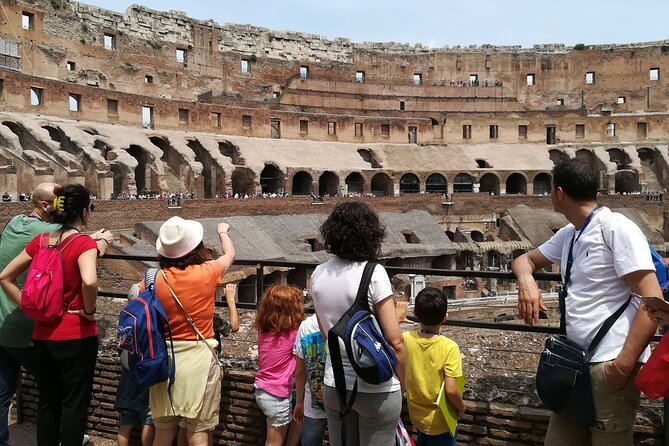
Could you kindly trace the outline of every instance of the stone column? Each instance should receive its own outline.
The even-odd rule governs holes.
[[[532,181],[528,181],[526,184],[526,191],[528,196],[534,195],[534,185]]]
[[[18,200],[19,193],[24,192],[31,193],[31,190],[25,191],[18,191],[17,172],[17,168],[12,165],[6,166],[0,167],[0,194],[7,192],[13,196],[14,200]]]
[[[43,168],[41,169],[36,169],[34,174],[35,178],[35,185],[46,182],[54,182],[54,168]]]

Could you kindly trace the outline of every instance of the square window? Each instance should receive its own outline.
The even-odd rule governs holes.
[[[328,122],[328,135],[336,135],[337,128],[337,124],[338,123],[330,121],[332,122]]]
[[[595,72],[587,72],[585,76],[586,85],[587,84],[594,84],[595,82]]]
[[[299,71],[299,76],[301,79],[305,79],[309,77],[309,67],[307,66],[300,66]]]
[[[308,134],[309,123],[307,120],[300,120],[299,123],[299,129],[300,133]]]
[[[616,135],[616,125],[613,123],[608,123],[607,126],[606,132],[606,136],[611,137],[615,137]]]
[[[272,98],[275,99],[279,99],[280,97],[280,92],[278,91],[273,91],[272,94]]]
[[[489,137],[492,139],[497,139],[498,137],[498,125],[490,125],[489,130]]]
[[[154,79],[152,75],[145,75],[145,83],[148,84],[152,84]]]
[[[558,98],[556,101],[556,106],[564,106],[564,99],[562,98]]]
[[[188,123],[189,119],[189,109],[180,108],[179,111],[179,122],[184,123]]]
[[[363,123],[355,123],[355,136],[358,137],[362,137],[363,135]]]
[[[624,96],[619,96],[616,101],[617,104],[624,104],[626,101],[626,97]]]
[[[80,111],[80,107],[81,95],[75,94],[69,94],[69,110],[72,112],[76,112]]]
[[[107,113],[109,114],[116,115],[118,112],[118,100],[114,99],[107,99]]]
[[[399,105],[399,109],[400,111],[404,111],[405,109],[405,101],[400,101]]]
[[[105,33],[103,37],[103,45],[105,49],[110,50],[111,50],[115,49],[116,44],[115,40],[116,38],[114,34],[106,33]]]
[[[220,128],[221,126],[221,113],[216,112],[212,112],[211,115],[211,124],[213,128]]]
[[[355,79],[357,83],[364,83],[365,81],[365,72],[363,71],[356,71]]]
[[[476,74],[470,74],[469,78],[469,82],[470,86],[478,86],[478,75]]]
[[[35,87],[31,87],[30,92],[30,104],[33,106],[37,106],[42,105],[42,101],[43,89],[41,88]]]
[[[463,129],[462,127],[463,133],[463,139],[471,139],[471,125],[463,125]]]
[[[585,137],[585,125],[583,124],[576,124],[575,127],[575,135],[577,138],[581,138]]]
[[[413,81],[414,85],[421,85],[422,83],[422,74],[420,73],[414,73],[413,76]]]
[[[249,115],[243,115],[242,118],[242,128],[247,129],[251,129],[252,123],[252,117]]]
[[[527,139],[527,135],[528,127],[527,125],[519,125],[518,128],[518,135],[519,139]]]
[[[67,71],[75,71],[76,69],[76,63],[71,61],[67,61],[69,62],[66,62],[66,67]]]
[[[241,73],[244,74],[248,73],[249,71],[250,64],[250,60],[248,59],[242,59],[241,62]]]
[[[643,138],[647,137],[647,123],[645,122],[637,122],[637,137],[639,138]]]
[[[22,28],[25,30],[29,30],[34,29],[34,14],[26,12],[22,12]]]
[[[153,116],[153,107],[149,106],[143,106],[141,107],[142,111],[142,128],[149,129],[153,129],[154,127]]]
[[[389,137],[390,135],[390,125],[388,124],[382,124],[381,127],[381,136],[385,137]]]
[[[660,69],[658,68],[651,68],[649,71],[649,78],[651,81],[655,81],[659,80],[660,73]]]
[[[186,64],[186,50],[181,48],[177,48],[176,51],[176,61],[181,64]]]
[[[535,74],[531,73],[529,74],[527,74],[526,78],[527,86],[534,86],[535,84]]]

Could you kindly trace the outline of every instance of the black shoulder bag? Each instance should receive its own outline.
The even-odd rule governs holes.
[[[538,394],[545,406],[580,425],[591,426],[595,424],[595,411],[590,378],[590,360],[594,351],[615,322],[622,314],[630,303],[631,297],[614,313],[608,317],[596,334],[589,347],[585,349],[566,338],[566,303],[567,291],[573,260],[573,246],[577,239],[575,231],[571,243],[565,273],[565,280],[558,294],[561,317],[560,322],[560,329],[561,335],[549,337],[545,343],[545,348],[540,357],[536,378],[536,385]]]

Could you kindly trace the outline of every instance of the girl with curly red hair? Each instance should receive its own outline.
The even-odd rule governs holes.
[[[298,328],[304,317],[302,290],[288,285],[277,284],[269,288],[263,295],[258,307],[255,323],[258,333],[258,347],[259,369],[255,379],[255,397],[258,405],[267,418],[267,429],[266,446],[276,445],[281,446],[285,438],[292,418],[290,397],[293,386],[293,377],[295,370],[295,360],[292,351]]]

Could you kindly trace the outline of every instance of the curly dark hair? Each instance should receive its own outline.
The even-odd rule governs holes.
[[[192,265],[198,265],[212,259],[211,251],[204,246],[203,242],[201,242],[197,247],[187,254],[179,258],[170,258],[164,257],[158,254],[159,265],[161,269],[172,268],[183,270]]]
[[[380,222],[378,215],[365,204],[355,201],[343,203],[337,206],[320,228],[320,232],[323,237],[325,249],[329,252],[343,259],[354,261],[368,261],[375,260],[380,256],[381,245],[386,233],[385,228]]]
[[[69,184],[65,186],[57,185],[54,188],[54,194],[57,198],[62,196],[62,211],[54,207],[50,211],[50,218],[53,223],[57,223],[65,225],[72,224],[79,217],[84,223],[84,213],[90,205],[90,193],[82,184]]]

